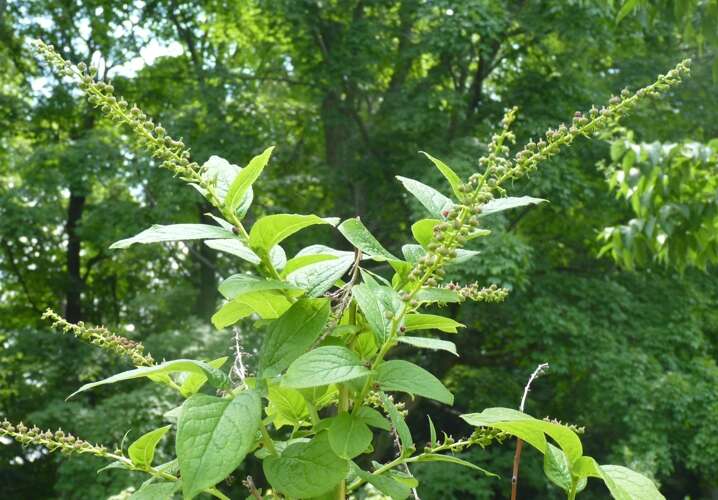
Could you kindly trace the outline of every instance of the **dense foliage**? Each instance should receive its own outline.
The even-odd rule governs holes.
[[[215,311],[217,278],[237,272],[237,263],[201,244],[132,247],[126,252],[108,251],[108,244],[159,222],[207,222],[208,205],[131,147],[122,133],[84,103],[72,89],[36,65],[25,41],[41,36],[78,62],[104,56],[99,76],[111,75],[116,89],[190,144],[200,164],[215,153],[236,163],[260,152],[265,144],[280,144],[256,194],[250,221],[267,213],[313,212],[350,218],[358,215],[394,256],[411,231],[405,213],[422,208],[397,192],[394,173],[439,186],[439,177],[415,151],[430,150],[468,178],[506,104],[521,107],[516,133],[523,142],[624,86],[637,88],[687,54],[696,54],[692,79],[665,99],[637,111],[629,121],[633,143],[707,143],[717,135],[710,42],[700,56],[696,43],[670,15],[642,18],[647,2],[616,24],[617,9],[597,2],[322,2],[242,2],[229,7],[223,2],[54,2],[3,2],[0,27],[0,177],[0,272],[2,287],[0,414],[13,420],[72,431],[87,439],[119,445],[130,427],[130,440],[163,424],[162,414],[171,408],[160,389],[138,383],[63,402],[79,385],[128,368],[122,361],[63,336],[49,336],[39,315],[51,306],[70,320],[104,324],[169,359],[225,356],[233,340],[214,331],[203,321]],[[540,361],[552,364],[548,375],[536,384],[526,410],[586,426],[586,452],[604,463],[623,463],[656,478],[667,496],[707,497],[715,486],[716,288],[711,260],[704,275],[688,268],[682,275],[647,254],[634,273],[596,256],[604,244],[599,229],[627,225],[638,213],[610,193],[598,160],[610,161],[608,144],[596,140],[543,165],[541,174],[519,183],[511,190],[551,200],[537,208],[498,214],[489,222],[493,233],[476,244],[482,255],[448,272],[450,281],[493,283],[513,290],[502,305],[452,305],[443,310],[468,327],[455,341],[461,357],[424,351],[413,355],[415,363],[429,368],[455,395],[455,407],[462,412],[493,406],[516,407],[526,378]],[[11,497],[102,498],[142,481],[113,470],[96,475],[100,462],[90,458],[64,461],[12,445],[2,447],[1,483]],[[502,482],[454,467],[431,464],[414,466],[425,498],[505,497],[512,451],[505,446],[461,455],[503,476]],[[521,490],[534,497],[556,495],[542,476],[541,461],[523,452]],[[420,400],[409,403],[430,412],[437,427],[460,435],[469,431],[452,413]],[[320,238],[347,249],[338,237],[309,230],[288,243],[288,255]],[[134,58],[157,44],[171,47],[170,54],[138,65]],[[409,418],[418,443],[429,439],[425,421]],[[245,350],[254,354],[262,342],[244,327]],[[375,459],[390,457],[393,444],[375,442]],[[228,490],[239,496],[245,488],[238,481]],[[172,443],[165,443],[157,458],[167,458]],[[250,460],[244,472],[262,476]],[[589,484],[587,495],[606,496]]]

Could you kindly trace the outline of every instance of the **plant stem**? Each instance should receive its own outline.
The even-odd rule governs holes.
[[[262,441],[264,446],[272,455],[276,455],[277,453],[276,449],[273,443],[272,439],[267,430],[265,425],[261,423],[260,428],[262,436]]]

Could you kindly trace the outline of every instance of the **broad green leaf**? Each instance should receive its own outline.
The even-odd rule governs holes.
[[[547,202],[547,200],[528,196],[524,196],[520,197],[512,197],[498,198],[490,201],[482,206],[480,217],[489,215],[510,209],[540,203]]]
[[[597,462],[591,456],[580,456],[573,464],[572,471],[575,476],[581,478],[593,477],[602,479],[602,475]]]
[[[403,417],[391,400],[384,392],[380,392],[380,398],[383,406],[391,421],[393,427],[396,431],[402,448],[402,455],[406,456],[414,451],[414,447],[413,439],[411,433]]]
[[[358,305],[365,317],[367,322],[375,336],[377,345],[382,345],[391,335],[393,322],[393,318],[401,315],[404,305],[400,297],[396,291],[389,287],[381,286],[371,286],[365,283],[352,287],[352,294]]]
[[[332,419],[332,422],[328,430],[328,436],[330,445],[335,454],[342,458],[351,459],[367,451],[371,443],[373,436],[371,431],[363,419],[357,416],[344,412]]]
[[[338,226],[338,229],[350,243],[367,255],[377,260],[383,261],[386,260],[399,260],[384,248],[369,231],[358,218],[354,218],[346,220]]]
[[[348,472],[349,463],[334,454],[330,446],[327,432],[322,432],[308,442],[294,443],[286,447],[280,456],[269,456],[263,462],[263,469],[266,477],[273,489],[291,498],[310,498],[318,496],[330,491],[341,481],[345,478]]]
[[[207,377],[204,372],[200,373],[195,372],[187,374],[187,375],[180,387],[180,391],[183,396],[187,397],[198,392],[207,381]],[[222,367],[228,358],[226,356],[207,362],[207,364],[212,367],[218,369]]]
[[[463,184],[457,173],[442,161],[423,151],[419,151],[432,161],[437,168],[447,180],[458,199],[462,199],[463,195],[459,187]]]
[[[178,425],[176,448],[183,485],[184,498],[191,498],[205,489],[213,486],[224,479],[241,464],[247,454],[254,446],[261,419],[261,399],[255,391],[247,391],[236,395],[233,399],[196,394],[185,401]]]
[[[439,379],[424,369],[410,362],[402,360],[391,360],[383,363],[377,368],[376,381],[384,391],[400,391],[433,399],[452,406],[454,398],[450,391],[443,385]]]
[[[404,336],[400,336],[397,340],[402,343],[408,344],[420,348],[448,351],[458,357],[456,346],[453,342],[437,339],[424,337]]]
[[[138,234],[133,237],[117,241],[110,246],[110,249],[120,249],[129,247],[135,243],[144,244],[160,242],[179,241],[203,239],[221,239],[234,238],[234,234],[218,226],[203,224],[175,224],[173,225],[154,225]]]
[[[226,299],[230,300],[241,294],[265,290],[297,290],[291,284],[277,280],[257,277],[257,276],[246,274],[235,274],[222,281],[218,287],[219,291]]]
[[[320,224],[333,224],[334,220],[324,219],[314,215],[284,214],[276,214],[262,217],[252,226],[249,237],[249,242],[250,246],[253,250],[266,253],[273,247],[291,235],[309,226]]]
[[[257,265],[262,261],[250,248],[237,238],[232,238],[230,239],[213,239],[204,241],[205,245],[215,250],[233,255],[253,264]]]
[[[282,271],[281,276],[285,277],[297,270],[309,265],[329,260],[334,260],[338,257],[334,255],[320,254],[312,254],[297,256],[289,260]]]
[[[602,477],[614,500],[665,500],[665,498],[650,479],[625,467],[616,465],[600,465],[599,469]]]
[[[151,465],[154,457],[155,449],[158,443],[171,427],[171,424],[149,432],[143,435],[131,444],[128,449],[128,454],[133,464],[142,467]]]
[[[391,423],[378,411],[373,408],[367,406],[363,406],[357,411],[356,416],[364,421],[367,425],[389,431],[391,428]]]
[[[417,456],[415,460],[411,460],[416,463],[427,462],[442,462],[451,463],[464,466],[484,473],[485,475],[493,477],[499,477],[499,476],[469,462],[452,455],[446,455],[435,453],[424,453]]]
[[[172,482],[166,481],[160,482],[146,482],[136,491],[129,497],[129,500],[167,500],[172,499],[181,486],[181,481],[176,481]]]
[[[369,359],[377,352],[378,348],[373,331],[365,330],[357,336],[352,345],[352,349],[363,359]]]
[[[305,399],[299,390],[273,385],[268,388],[268,405],[266,410],[267,416],[271,418],[274,425],[278,429],[286,425],[293,426],[297,426],[308,420],[308,412]]]
[[[285,295],[276,290],[261,290],[259,291],[246,293],[238,296],[223,305],[212,317],[212,322],[216,329],[221,329],[231,325],[243,318],[255,313],[259,315],[262,319],[275,319],[282,315],[292,304]]]
[[[288,369],[282,381],[283,386],[295,388],[309,388],[342,382],[366,376],[370,373],[355,353],[344,347],[336,346],[327,346],[317,348],[302,355],[293,362]]]
[[[228,191],[232,183],[236,177],[243,169],[237,165],[231,164],[225,159],[218,156],[213,155],[202,165],[201,172],[201,177],[214,186],[214,191],[220,202],[224,203]],[[253,200],[253,193],[251,187],[243,197],[239,207],[236,211],[239,217],[243,217],[248,210]],[[206,190],[196,184],[190,184],[194,187],[204,196],[207,197]]]
[[[352,470],[358,477],[371,484],[380,491],[389,497],[393,500],[405,500],[411,493],[411,489],[407,486],[387,475],[379,475],[370,473],[361,469],[353,463]]]
[[[330,312],[330,304],[328,299],[301,299],[293,304],[282,316],[270,325],[261,350],[259,361],[259,371],[261,378],[276,377],[296,359],[311,347],[314,342],[321,334],[326,325]]]
[[[422,247],[426,247],[431,241],[433,237],[433,228],[442,221],[435,219],[421,219],[413,224],[411,227],[412,234],[414,238]]]
[[[563,451],[550,443],[547,443],[546,453],[544,455],[544,472],[547,478],[556,485],[568,493],[572,486],[572,478],[571,467],[566,456]]]
[[[418,200],[429,212],[433,217],[442,217],[442,212],[453,207],[453,202],[448,198],[433,188],[413,179],[398,176],[396,177],[411,194],[415,196]]]
[[[349,269],[352,265],[354,261],[353,255],[349,255],[329,260],[325,260],[301,267],[287,276],[287,281],[293,285],[304,290],[309,297],[317,297],[322,295],[334,285]]]
[[[249,189],[259,176],[268,162],[274,147],[275,146],[271,146],[262,153],[251,160],[248,165],[237,174],[227,192],[224,202],[227,209],[234,213],[240,207],[241,203]]]
[[[462,328],[466,326],[450,318],[438,315],[424,314],[417,314],[419,313],[406,315],[405,324],[406,331],[425,330],[434,329],[448,333],[457,333],[457,328]]]
[[[66,398],[69,399],[77,394],[96,387],[126,380],[163,375],[180,372],[198,373],[202,373],[206,375],[210,384],[218,388],[226,388],[229,384],[228,378],[224,373],[204,362],[200,361],[185,359],[178,359],[147,367],[142,367],[120,373],[99,381],[86,384]]]
[[[462,302],[463,300],[460,294],[454,290],[450,290],[447,288],[430,288],[426,287],[419,290],[415,296],[415,299],[421,303],[449,303]]]

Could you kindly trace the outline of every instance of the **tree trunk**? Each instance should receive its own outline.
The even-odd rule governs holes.
[[[82,320],[82,289],[84,284],[81,275],[81,240],[77,232],[78,227],[84,211],[87,196],[79,194],[73,189],[70,194],[65,230],[67,234],[67,249],[66,258],[67,278],[65,296],[66,301],[64,314],[66,319],[71,322],[77,322]]]

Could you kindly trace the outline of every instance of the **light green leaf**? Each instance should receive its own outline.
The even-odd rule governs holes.
[[[390,419],[393,427],[398,434],[402,450],[402,455],[413,453],[414,445],[410,430],[407,425],[403,417],[391,400],[383,391],[379,393],[382,404]]]
[[[616,19],[616,24],[618,24],[629,14],[640,4],[642,0],[626,0],[626,1],[621,8],[618,13]]]
[[[322,295],[328,290],[347,272],[354,262],[354,256],[350,255],[318,262],[302,267],[291,273],[287,277],[287,281],[295,286],[304,290],[309,297],[317,297]]]
[[[406,331],[425,330],[434,329],[449,333],[457,333],[457,328],[462,328],[466,326],[450,318],[438,315],[424,314],[410,314],[406,316],[405,325]]]
[[[228,191],[232,183],[236,177],[243,169],[236,165],[229,163],[226,159],[213,155],[202,165],[201,171],[201,175],[204,180],[214,185],[214,191],[220,202],[224,203]],[[243,198],[237,211],[238,217],[243,217],[248,210],[253,200],[253,193],[251,187]],[[207,199],[207,194],[206,190],[196,184],[190,184],[194,187]]]
[[[352,470],[358,477],[371,484],[384,494],[388,496],[393,500],[405,500],[411,493],[411,489],[407,486],[386,475],[379,475],[370,473],[361,469],[353,463]]]
[[[417,456],[412,462],[418,463],[425,462],[442,462],[451,463],[464,466],[482,472],[486,475],[492,477],[499,477],[499,476],[469,462],[452,455],[446,455],[434,453],[424,453]]]
[[[368,282],[352,287],[352,294],[362,312],[374,335],[378,345],[382,345],[391,335],[393,318],[400,315],[405,305],[396,291],[389,287],[381,286],[370,286]]]
[[[327,219],[323,219],[315,215],[283,214],[276,214],[262,217],[252,226],[249,237],[249,243],[251,248],[256,251],[266,253],[273,247],[291,235],[309,226],[320,224],[329,224],[334,221]]]
[[[563,451],[550,443],[547,443],[546,453],[544,455],[544,472],[547,478],[556,485],[568,493],[572,486],[572,478],[571,467],[566,456]]]
[[[268,397],[267,416],[271,418],[274,425],[278,429],[286,425],[293,426],[297,426],[308,420],[308,412],[305,400],[302,394],[297,390],[289,388],[273,385],[268,388]]]
[[[387,260],[399,260],[384,248],[369,231],[358,218],[346,219],[338,228],[338,229],[350,243],[367,255],[376,260],[382,261]]]
[[[432,161],[437,168],[447,180],[458,199],[462,199],[463,194],[461,192],[460,187],[463,183],[459,177],[454,171],[453,169],[440,160],[421,150],[420,153],[424,154],[428,159]]]
[[[384,391],[400,391],[433,399],[452,406],[454,398],[450,391],[443,385],[439,379],[424,369],[410,362],[402,360],[392,360],[382,363],[377,369],[376,381]]]
[[[255,313],[259,315],[262,319],[275,319],[282,315],[292,304],[287,297],[281,293],[275,290],[261,290],[256,292],[251,292],[240,295],[229,302],[225,303],[212,317],[212,322],[216,329],[221,329],[231,325],[243,318]]]
[[[498,198],[490,201],[482,206],[480,217],[489,215],[514,208],[546,202],[548,200],[527,196],[523,196],[521,197],[512,197]]]
[[[257,276],[246,274],[235,274],[222,281],[218,287],[219,291],[226,299],[230,300],[242,294],[265,290],[297,290],[291,284],[277,280],[257,277]]]
[[[600,465],[599,469],[602,477],[614,500],[665,500],[665,498],[650,479],[625,467],[616,465]]]
[[[430,444],[431,446],[435,446],[437,442],[437,435],[435,427],[430,415],[427,414],[427,417],[429,426],[430,440]]]
[[[168,500],[174,497],[175,492],[178,491],[181,486],[181,481],[176,481],[172,482],[166,481],[161,482],[146,482],[136,491],[129,497],[129,500]]]
[[[416,347],[437,350],[441,350],[449,352],[458,357],[456,346],[453,342],[437,339],[424,337],[402,336],[397,339],[401,343],[412,345]]]
[[[69,399],[77,394],[96,387],[126,380],[163,375],[180,372],[199,373],[205,374],[212,385],[218,388],[227,388],[230,382],[224,373],[204,362],[200,361],[185,359],[179,359],[147,367],[142,367],[120,373],[99,381],[86,384],[66,398]]]
[[[233,470],[237,468],[254,445],[261,420],[261,399],[255,391],[245,391],[230,399],[200,394],[194,395],[185,401],[178,426],[176,449],[183,485],[184,498],[191,498],[206,488],[213,486],[227,477]]]
[[[133,464],[142,467],[151,465],[154,457],[155,449],[158,443],[171,427],[171,425],[168,425],[149,432],[143,435],[131,444],[128,449],[128,454]]]
[[[373,436],[371,431],[363,419],[346,412],[345,411],[332,419],[332,422],[328,430],[328,436],[330,445],[335,454],[342,458],[351,459],[367,451],[371,443]]]
[[[180,386],[180,391],[183,396],[187,397],[198,392],[207,381],[207,377],[204,372],[200,373],[193,372],[195,373],[189,373]],[[212,367],[217,369],[221,368],[228,358],[229,357],[224,356],[208,362],[207,364]]]
[[[258,265],[262,260],[247,246],[243,242],[236,238],[232,238],[230,239],[213,239],[204,241],[205,245],[215,250],[233,255],[253,264]]]
[[[344,347],[336,346],[326,346],[317,348],[304,354],[295,360],[289,367],[285,376],[282,381],[283,386],[295,388],[308,388],[342,382],[366,376],[370,373],[355,353]]]
[[[268,162],[274,147],[275,146],[271,146],[262,153],[251,160],[248,165],[237,174],[228,190],[224,201],[225,205],[231,212],[235,212],[240,206],[249,189],[259,176]]]
[[[412,234],[414,238],[422,247],[426,247],[431,241],[433,237],[433,228],[442,221],[435,219],[421,219],[413,224],[411,227]]]
[[[437,217],[442,217],[442,211],[451,209],[454,205],[451,200],[433,188],[413,179],[397,176],[396,177],[411,194],[415,196],[420,203],[427,209],[432,216]]]
[[[218,226],[203,224],[175,224],[173,225],[154,225],[138,234],[133,237],[117,241],[110,246],[110,249],[120,249],[129,247],[136,243],[144,244],[160,242],[179,241],[203,239],[221,239],[234,238],[234,234]]]
[[[356,416],[364,421],[367,425],[389,431],[391,428],[391,423],[378,411],[373,408],[366,406],[362,406],[357,412]]]
[[[338,256],[325,254],[312,254],[308,255],[296,256],[288,261],[281,274],[282,277],[286,277],[295,271],[309,265],[329,260],[335,260]]]
[[[329,444],[329,439],[326,432],[322,432],[308,442],[294,443],[286,447],[280,456],[269,456],[263,462],[264,473],[272,488],[291,498],[310,498],[318,496],[330,491],[341,481],[345,478],[348,472],[349,463],[334,454]]]
[[[296,302],[278,319],[270,325],[261,350],[259,361],[259,371],[261,378],[276,377],[296,359],[312,346],[314,342],[321,334],[327,322],[330,312],[330,304],[328,299],[303,299]]]

